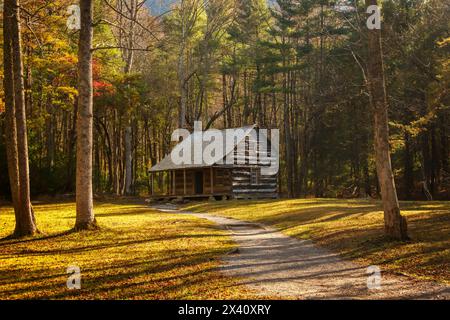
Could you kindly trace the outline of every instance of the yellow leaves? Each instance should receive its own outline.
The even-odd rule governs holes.
[[[407,217],[412,241],[406,244],[392,243],[383,239],[384,228],[381,202],[356,200],[314,199],[297,199],[295,200],[259,201],[243,201],[200,203],[186,206],[186,210],[197,212],[204,212],[247,221],[262,223],[275,227],[285,234],[301,239],[311,239],[318,243],[366,265],[384,265],[385,270],[393,270],[419,278],[450,283],[450,270],[441,266],[450,264],[450,217],[450,204],[445,202],[401,202],[402,213]]]
[[[412,137],[416,137],[422,133],[427,131],[427,128],[431,123],[437,119],[436,111],[435,110],[431,110],[424,116],[414,121],[407,125],[391,121],[389,124],[391,127],[396,128],[402,131],[407,133]]]
[[[184,298],[205,299],[216,297],[252,298],[251,294],[234,286],[234,280],[222,276],[217,270],[219,257],[230,250],[230,239],[220,230],[211,227],[211,223],[188,216],[159,213],[139,203],[98,203],[95,208],[96,217],[102,228],[99,232],[67,233],[75,221],[75,207],[73,203],[44,204],[34,206],[40,229],[45,233],[38,239],[17,243],[13,241],[1,243],[0,260],[0,299],[20,299],[24,298],[57,299],[176,299]],[[82,291],[74,291],[65,290],[66,270],[69,265],[78,265],[82,270]],[[0,221],[5,221],[6,225],[0,229],[0,238],[7,236],[14,228],[14,216],[11,208],[1,208],[0,213]]]
[[[424,127],[428,125],[433,121],[436,119],[436,115],[434,111],[430,111],[424,116],[411,123],[411,127],[416,128]]]
[[[437,42],[438,46],[442,48],[448,45],[450,45],[450,37],[448,37],[442,40]]]
[[[73,100],[74,97],[78,95],[78,91],[76,88],[72,87],[66,87],[62,86],[64,87],[57,87],[56,89],[58,93],[63,94],[68,96]]]

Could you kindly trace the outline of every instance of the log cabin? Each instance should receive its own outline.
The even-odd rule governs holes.
[[[226,200],[233,199],[271,199],[278,198],[278,171],[279,157],[278,146],[274,146],[269,138],[268,130],[261,130],[255,125],[239,128],[229,129],[220,131],[222,137],[226,137],[229,131],[240,133],[234,136],[231,143],[223,142],[223,158],[219,158],[211,164],[207,164],[203,159],[199,164],[193,164],[194,162],[178,164],[174,163],[172,155],[175,150],[183,148],[191,148],[191,159],[193,159],[195,144],[201,143],[204,151],[208,143],[203,140],[203,131],[192,133],[175,147],[171,154],[167,156],[160,162],[150,169],[151,199],[156,200],[170,200],[181,199],[185,200],[204,199]],[[276,163],[276,170],[264,170],[271,166]]]

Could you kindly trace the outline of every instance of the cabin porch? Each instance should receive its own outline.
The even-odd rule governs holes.
[[[150,198],[156,200],[189,199],[207,199],[213,197],[217,199],[227,199],[232,197],[231,170],[226,168],[210,167],[205,168],[185,169],[180,169],[157,172],[151,172],[150,177],[151,193]]]

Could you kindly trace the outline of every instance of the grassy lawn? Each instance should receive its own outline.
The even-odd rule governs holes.
[[[223,231],[206,221],[183,215],[165,214],[158,213],[139,203],[124,204],[116,203],[98,203],[95,209],[98,222],[102,228],[99,232],[67,233],[74,225],[75,207],[73,203],[50,204],[38,204],[34,206],[39,228],[45,233],[35,239],[13,240],[0,240],[0,299],[198,299],[229,299],[252,298],[252,294],[234,286],[235,280],[226,277],[217,271],[220,256],[232,250],[233,244]],[[11,208],[0,207],[0,239],[7,237],[14,229],[14,218]],[[82,289],[78,291],[69,291],[66,286],[67,277],[66,270],[69,265],[75,265],[81,268],[82,282]]]
[[[213,202],[192,204],[185,206],[186,211],[205,212],[248,221],[262,223],[275,227],[288,235],[302,239],[311,239],[318,244],[339,252],[345,257],[366,265],[378,265],[384,269],[418,278],[432,280],[450,284],[450,202],[402,203],[403,214],[408,218],[411,241],[407,243],[392,242],[387,240],[383,235],[383,215],[379,202],[354,200],[308,199],[304,200],[250,201]]]

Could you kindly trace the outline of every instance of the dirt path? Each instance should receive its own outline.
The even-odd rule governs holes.
[[[450,287],[430,282],[419,281],[403,276],[382,273],[381,284],[381,289],[369,290],[367,284],[368,279],[367,268],[342,259],[339,255],[317,246],[310,241],[300,240],[286,236],[275,230],[261,225],[205,214],[185,212],[180,212],[209,220],[227,229],[238,246],[238,251],[223,258],[223,271],[229,275],[240,278],[243,285],[247,285],[263,296],[270,296],[285,299],[450,299]],[[154,207],[161,211],[179,212],[173,206]]]

